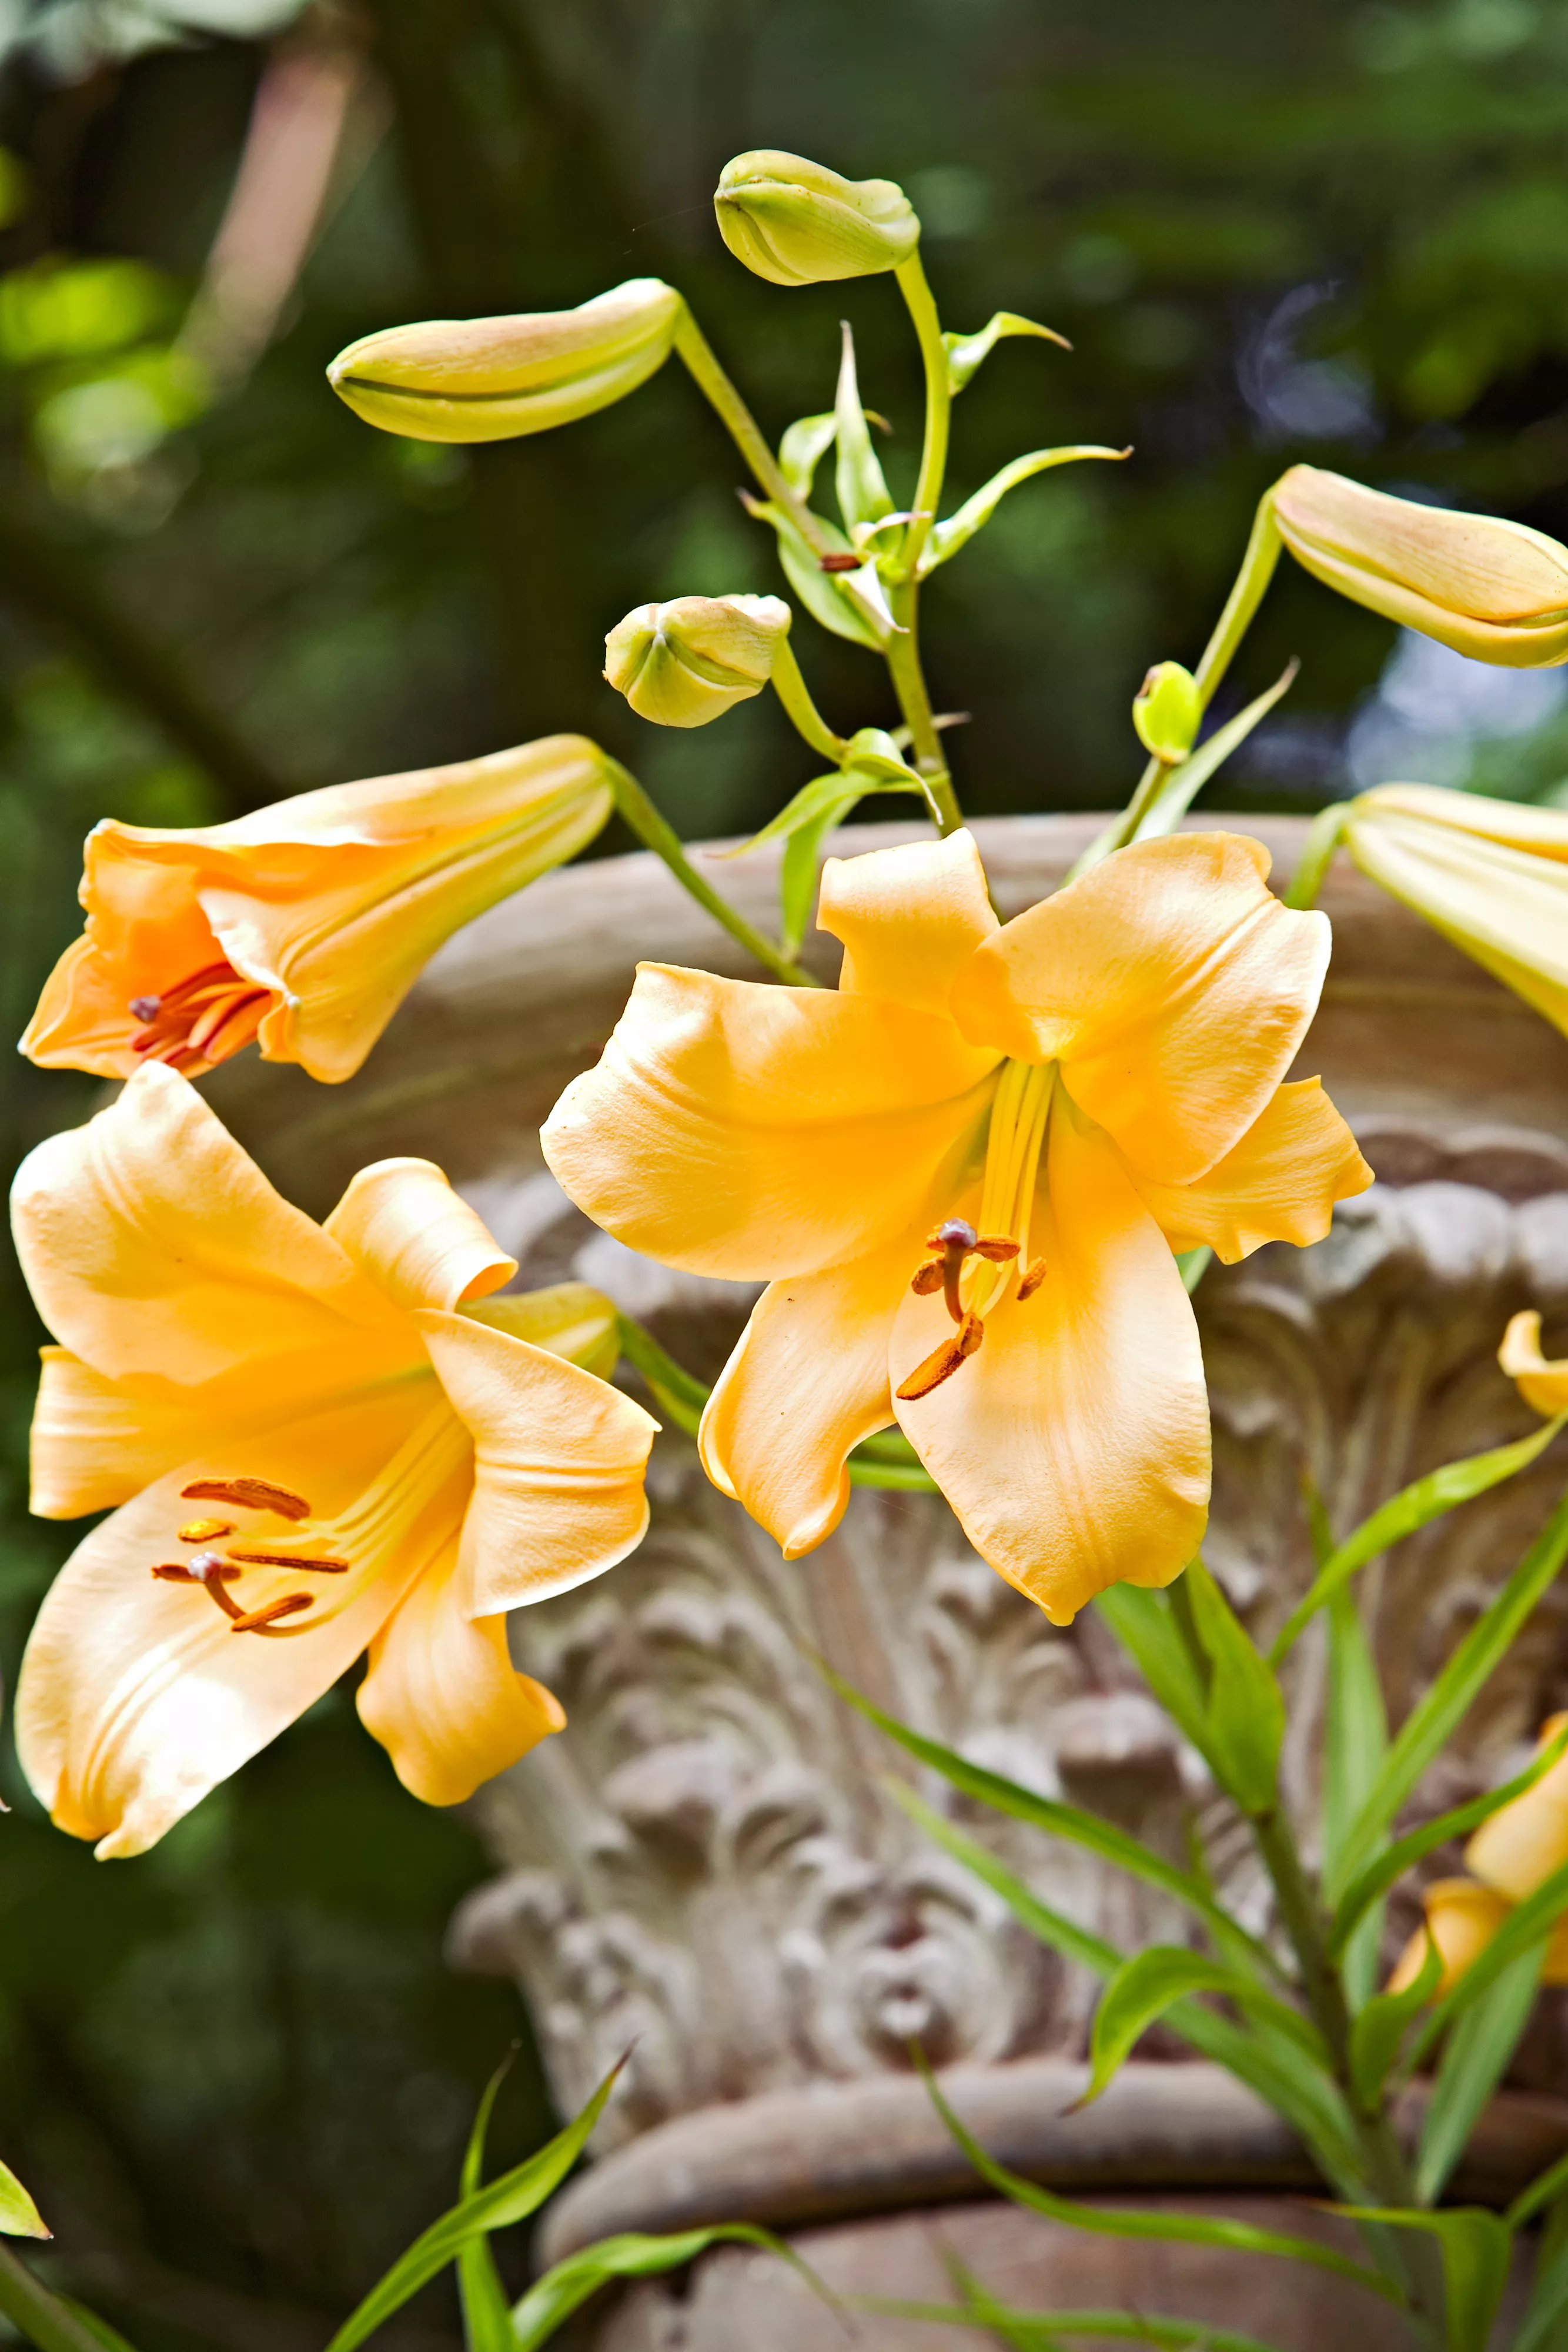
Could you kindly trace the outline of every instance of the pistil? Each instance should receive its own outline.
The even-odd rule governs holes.
[[[127,1010],[139,1026],[131,1043],[137,1055],[183,1070],[225,1060],[256,1035],[268,1005],[271,992],[243,977],[225,959],[199,969],[159,995],[144,994],[129,999]]]

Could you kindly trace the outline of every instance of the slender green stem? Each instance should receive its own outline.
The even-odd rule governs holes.
[[[786,511],[809,547],[819,556],[833,551],[821,522],[784,477],[772,452],[746,404],[683,301],[674,338],[674,348],[693,378],[724,424],[768,498]]]
[[[1352,803],[1331,803],[1312,819],[1305,844],[1283,901],[1287,907],[1298,909],[1313,908],[1352,812]]]
[[[740,945],[778,979],[791,985],[814,987],[819,984],[804,968],[788,959],[698,874],[686,857],[679,839],[635,779],[626,770],[612,762],[612,782],[617,811],[645,846],[659,856],[687,891]]]
[[[852,754],[849,741],[834,733],[819,713],[788,641],[780,638],[775,652],[770,682],[790,721],[810,746],[836,765],[841,765]]]
[[[899,630],[889,641],[884,656],[903,715],[909,729],[914,765],[923,779],[943,836],[958,829],[964,822],[943,751],[919,656],[917,636],[918,588],[912,580],[893,587],[889,600]]]
[[[917,251],[894,272],[919,341],[925,378],[925,415],[921,465],[915,495],[913,520],[907,529],[901,556],[901,568],[914,580],[941,498],[948,448],[951,404],[947,353],[943,341],[937,310]]]

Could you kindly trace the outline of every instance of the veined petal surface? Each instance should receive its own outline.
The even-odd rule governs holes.
[[[1133,1167],[1166,1184],[1193,1183],[1240,1140],[1279,1086],[1314,1013],[1330,950],[1329,925],[1322,914],[1289,911],[1267,889],[1268,853],[1258,842],[1230,834],[1195,834],[1132,845],[1006,926],[970,958],[953,987],[953,1013],[966,1035],[1025,1060],[1059,1060],[1072,1099],[1109,1134]]]
[[[1170,1582],[1197,1550],[1206,1526],[1209,1477],[1208,1407],[1195,1319],[1171,1252],[1109,1140],[1060,1101],[1053,1108],[1030,1244],[1047,1262],[1042,1286],[1021,1305],[1012,1288],[986,1318],[984,1344],[944,1383],[916,1402],[894,1401],[900,1423],[947,1497],[975,1549],[1057,1623],[1067,1623],[1093,1595],[1115,1581],[1157,1586]],[[952,1329],[940,1297],[904,1294],[894,1326],[890,1362],[894,1389]]]
[[[949,1021],[866,996],[754,984],[664,966],[643,966],[627,1008],[598,1066],[568,1087],[542,1131],[545,1159],[572,1200],[615,1237],[674,1266],[739,1279],[771,1279],[810,1273],[861,1256],[904,1231],[926,1198],[935,1171],[963,1138],[978,1131],[998,1053],[967,1045]]]
[[[1207,1244],[1224,1263],[1234,1264],[1268,1241],[1279,1240],[1304,1247],[1328,1234],[1334,1202],[1364,1191],[1375,1180],[1350,1130],[1322,1088],[1321,1079],[1314,1078],[1281,1087],[1239,1143],[1193,1185],[1163,1185],[1133,1172],[1133,1182],[1174,1251],[1182,1252]]]
[[[1001,928],[988,898],[986,877],[973,835],[962,828],[941,841],[922,842],[824,863],[821,880],[818,927],[841,940],[845,949],[839,992],[887,999],[933,1014],[946,1014],[954,981],[973,952]]]
[[[500,1251],[476,1213],[454,1191],[444,1172],[431,1161],[393,1158],[359,1171],[323,1227],[387,1296],[407,1309],[449,1309],[497,1289],[516,1274],[518,1261]]]

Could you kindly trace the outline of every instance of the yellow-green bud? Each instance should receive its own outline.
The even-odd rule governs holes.
[[[739,155],[725,166],[714,199],[718,226],[730,252],[754,273],[777,284],[791,286],[846,278],[894,269],[915,251],[921,224],[900,186],[884,180],[853,182],[815,163],[783,152],[763,150]]]
[[[790,607],[771,596],[736,595],[718,599],[693,596],[636,608],[607,635],[605,677],[641,717],[663,725],[692,729],[711,722],[739,702],[759,694],[769,680],[779,646],[790,625]]]
[[[1308,572],[1351,599],[1471,657],[1505,667],[1548,667],[1568,661],[1568,550],[1543,533],[1512,520],[1405,500],[1319,468],[1299,464],[1287,471],[1271,493],[1271,505],[1285,547]]]
[[[1172,764],[1186,758],[1196,739],[1204,710],[1195,677],[1181,665],[1168,660],[1149,668],[1133,705],[1133,721],[1143,745],[1156,758]]]
[[[597,296],[574,310],[408,325],[367,335],[340,352],[327,371],[331,386],[359,416],[382,429],[418,440],[469,443],[527,436],[573,421],[620,400],[649,378],[669,355],[683,300],[674,289],[655,278],[638,278]]]

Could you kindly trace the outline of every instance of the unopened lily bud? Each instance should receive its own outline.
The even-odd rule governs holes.
[[[1196,679],[1186,668],[1172,660],[1150,667],[1132,708],[1134,728],[1145,749],[1158,760],[1173,764],[1187,757],[1202,719],[1203,707]]]
[[[1428,1937],[1437,1948],[1442,1963],[1442,1975],[1435,1998],[1446,1995],[1472,1966],[1503,1925],[1514,1906],[1491,1888],[1465,1877],[1434,1881],[1424,1893],[1426,1920],[1407,1943],[1385,1988],[1391,1994],[1404,1990],[1416,1981],[1425,1962]]]
[[[763,150],[739,155],[726,165],[714,197],[719,229],[732,254],[757,275],[779,285],[795,286],[893,270],[910,257],[919,242],[920,222],[900,186],[884,180],[851,181],[820,164],[785,152]]]
[[[1552,666],[1568,660],[1568,551],[1545,534],[1511,520],[1416,503],[1382,493],[1333,473],[1303,465],[1289,469],[1270,496],[1283,543],[1309,572],[1352,599],[1466,656],[1497,665],[1527,667]]]
[[[660,725],[685,728],[706,725],[763,690],[770,677],[778,648],[791,625],[790,606],[771,596],[737,595],[716,599],[694,596],[638,607],[608,633],[604,676],[640,716]]]
[[[1513,1903],[1522,1902],[1568,1859],[1568,1755],[1563,1756],[1527,1790],[1480,1824],[1465,1850],[1466,1866],[1479,1881]],[[1563,1729],[1568,1717],[1560,1713],[1548,1719],[1539,1735],[1538,1750],[1552,1742]]]
[[[656,278],[639,278],[568,310],[412,324],[367,335],[339,354],[327,372],[333,389],[365,422],[415,440],[469,443],[527,436],[573,421],[623,398],[656,372],[669,355],[683,300],[674,289]]]

